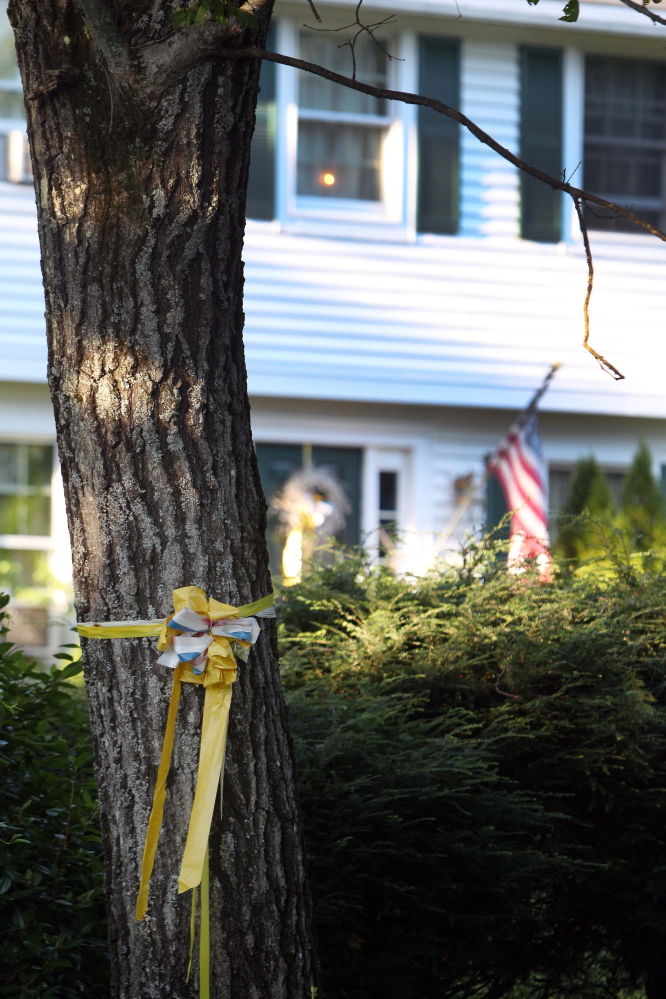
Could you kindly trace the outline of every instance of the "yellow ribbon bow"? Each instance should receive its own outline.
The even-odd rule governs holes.
[[[162,821],[182,682],[203,684],[205,694],[196,789],[179,877],[179,893],[196,888],[202,881],[200,959],[200,999],[209,999],[208,956],[209,941],[208,922],[207,848],[218,785],[222,785],[232,685],[236,678],[237,658],[247,662],[248,651],[259,635],[258,617],[275,617],[273,593],[251,604],[235,607],[207,597],[201,589],[191,586],[173,590],[174,613],[164,620],[79,624],[78,633],[86,638],[121,638],[158,636],[159,663],[174,669],[174,678],[161,757],[144,846],[135,918],[141,921],[147,912],[149,887]]]

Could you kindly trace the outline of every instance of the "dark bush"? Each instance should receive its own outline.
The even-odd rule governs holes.
[[[630,562],[612,579],[558,577],[546,586],[527,575],[510,576],[482,546],[468,553],[459,571],[400,581],[355,559],[314,573],[284,595],[281,631],[284,677],[291,709],[327,999],[442,999],[446,997],[618,997],[644,982],[651,998],[666,996],[663,955],[666,938],[666,737],[663,708],[666,667],[666,586],[659,575],[639,575]]]
[[[87,711],[82,693],[66,681],[81,670],[77,663],[46,671],[3,640],[0,651],[0,995],[25,999],[70,999],[108,994],[108,969],[103,888],[103,872]],[[6,606],[7,597],[0,597],[0,607]]]

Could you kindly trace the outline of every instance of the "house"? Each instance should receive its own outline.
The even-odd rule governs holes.
[[[581,347],[587,265],[571,200],[531,180],[451,121],[428,110],[380,101],[281,66],[265,63],[253,150],[246,236],[246,346],[255,439],[266,494],[274,498],[297,470],[322,467],[342,482],[350,505],[340,537],[387,555],[378,530],[397,528],[401,540],[392,556],[400,569],[422,571],[448,539],[442,537],[459,500],[480,477],[485,459],[556,360],[563,365],[541,405],[541,434],[550,471],[551,506],[561,505],[574,461],[592,452],[616,486],[641,439],[651,447],[657,473],[666,468],[666,400],[662,387],[665,366],[666,246],[617,219],[588,213],[595,263],[591,341],[626,377],[614,382]],[[391,60],[371,41],[356,48],[359,78],[439,98],[460,109],[501,143],[549,173],[566,177],[666,228],[666,31],[616,0],[584,0],[578,24],[561,22],[563,0],[426,0],[364,0],[365,16],[375,23],[390,17],[375,33]],[[36,629],[29,644],[46,643],[45,612],[27,606],[49,584],[65,609],[67,538],[53,447],[54,430],[45,380],[46,357],[35,215],[15,71],[0,44],[0,267],[0,582],[26,605],[26,628]],[[270,46],[348,73],[352,65],[347,33],[320,32],[303,0],[278,0]],[[353,6],[317,0],[326,28],[348,25]],[[456,528],[458,535],[491,516],[482,493]],[[284,539],[274,513],[271,524],[272,564],[278,572]]]

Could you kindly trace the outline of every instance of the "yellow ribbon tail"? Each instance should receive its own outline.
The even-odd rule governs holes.
[[[210,999],[210,924],[209,901],[209,856],[207,847],[205,852],[201,886],[200,923],[199,958],[199,999]]]
[[[196,928],[196,913],[197,889],[195,888],[192,893],[190,923],[190,942],[188,968],[187,967],[186,981],[189,983],[193,960]]]
[[[275,604],[275,595],[272,591],[271,593],[250,604],[240,606],[235,610],[239,617],[249,617],[269,608]]]
[[[152,874],[158,841],[161,827],[166,796],[166,784],[170,766],[175,734],[176,720],[180,697],[182,666],[178,666],[175,671],[164,739],[161,757],[144,847],[142,860],[140,886],[136,904],[135,918],[142,921],[147,911],[150,879]]]
[[[232,689],[231,685],[216,684],[206,687],[205,695],[197,783],[188,832],[179,878],[179,894],[200,884],[207,855],[208,840],[219,782],[225,755]]]

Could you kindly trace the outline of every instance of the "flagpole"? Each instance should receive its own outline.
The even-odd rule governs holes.
[[[444,529],[439,535],[434,545],[434,556],[438,554],[444,542],[450,538],[463,517],[485,485],[492,471],[492,462],[497,452],[497,448],[490,461],[485,465],[483,474],[477,484],[461,499]],[[547,391],[553,378],[561,366],[561,362],[556,362],[551,367],[540,386],[534,394],[527,406],[518,417],[510,429],[517,429],[523,426],[536,410],[539,402]]]
[[[546,393],[554,376],[561,366],[561,362],[557,362],[552,365],[541,386],[535,393],[523,414],[522,422],[534,413],[540,400]]]

